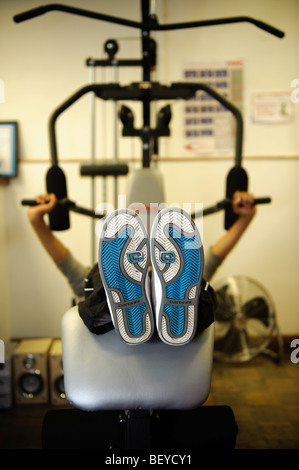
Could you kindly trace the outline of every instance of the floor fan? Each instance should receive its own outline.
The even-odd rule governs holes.
[[[217,308],[215,312],[215,334],[214,357],[223,362],[233,362],[238,363],[248,361],[260,354],[266,354],[278,361],[280,360],[283,348],[283,344],[279,329],[277,324],[274,303],[269,293],[258,281],[246,276],[232,276],[216,281],[213,285],[217,298]],[[277,340],[277,352],[269,348],[270,343],[276,334]]]

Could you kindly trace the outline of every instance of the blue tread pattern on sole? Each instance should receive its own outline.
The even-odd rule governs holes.
[[[171,237],[174,238],[180,249],[184,260],[184,267],[180,276],[172,283],[166,287],[166,297],[170,299],[177,299],[184,300],[187,288],[192,284],[198,282],[201,270],[201,255],[199,241],[196,236],[189,238],[178,232],[171,227],[169,231]]]
[[[114,288],[119,290],[122,294],[125,302],[131,300],[136,299],[141,297],[142,293],[140,285],[136,284],[125,277],[120,268],[120,257],[125,243],[129,235],[129,231],[127,229],[124,235],[108,242],[103,241],[102,250],[102,267],[109,288]]]
[[[168,316],[170,324],[170,331],[172,335],[177,336],[181,335],[183,333],[185,320],[185,307],[181,306],[167,305],[167,299],[187,300],[186,297],[186,292],[190,285],[197,283],[199,281],[201,270],[201,254],[199,240],[195,235],[192,237],[185,237],[182,233],[178,232],[171,226],[169,229],[169,234],[176,242],[180,249],[183,260],[183,269],[179,277],[166,287],[166,299],[164,309],[164,311]]]
[[[165,305],[164,307],[164,311],[168,316],[170,324],[170,330],[171,334],[175,336],[180,335],[183,333],[184,327],[184,306],[179,306]]]
[[[137,305],[126,309],[126,315],[129,329],[132,335],[138,335],[142,333],[143,328],[142,319],[143,315],[146,310],[146,307],[145,302],[141,304]]]

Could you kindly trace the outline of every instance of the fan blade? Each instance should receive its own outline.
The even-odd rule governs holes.
[[[269,327],[270,322],[269,321],[269,307],[265,300],[261,297],[256,297],[245,303],[242,310],[243,310],[244,315],[248,318],[252,318],[260,320],[266,327]]]
[[[225,305],[222,306],[218,304],[216,310],[215,308],[214,316],[215,320],[219,322],[225,322],[232,321],[235,315],[235,309],[231,308],[229,308]]]
[[[234,355],[234,354],[242,352],[243,346],[240,329],[239,330],[232,325],[231,326],[225,335],[221,338],[215,341],[215,345],[214,346],[215,350],[220,351],[225,354],[230,355]]]
[[[216,321],[223,322],[231,321],[235,315],[236,311],[235,307],[234,298],[228,291],[229,286],[225,285],[219,289],[215,292],[217,301],[217,307],[214,314]]]

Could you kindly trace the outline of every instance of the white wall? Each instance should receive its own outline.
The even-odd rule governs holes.
[[[9,339],[10,335],[10,315],[9,317],[10,308],[7,273],[8,269],[8,258],[6,250],[7,248],[7,240],[6,235],[5,224],[1,223],[0,228],[0,257],[1,261],[0,266],[0,282],[1,286],[0,305],[0,337],[5,341]],[[0,186],[0,213],[5,215],[5,186],[4,188]]]
[[[5,81],[5,103],[0,103],[0,120],[18,120],[20,132],[20,152],[19,175],[6,187],[1,187],[0,213],[1,227],[1,308],[0,337],[60,336],[60,317],[69,307],[72,294],[65,281],[39,244],[27,221],[26,209],[20,206],[21,199],[30,197],[45,190],[45,175],[49,165],[48,119],[53,110],[77,89],[89,82],[89,71],[85,64],[86,57],[104,58],[103,45],[108,38],[118,39],[120,46],[119,58],[140,58],[141,52],[138,30],[56,12],[19,24],[12,22],[13,15],[44,3],[37,0],[0,0],[0,79]],[[180,81],[183,61],[218,60],[240,58],[244,60],[245,89],[244,108],[244,165],[250,177],[250,190],[258,196],[271,195],[272,205],[258,207],[258,214],[246,235],[218,272],[217,277],[233,274],[246,274],[262,282],[274,297],[280,329],[285,334],[299,334],[298,295],[299,270],[298,265],[299,200],[298,195],[299,159],[298,120],[297,104],[294,123],[272,126],[256,126],[250,120],[250,96],[255,91],[288,91],[292,80],[299,77],[299,63],[296,59],[299,41],[298,23],[299,3],[295,0],[237,1],[157,0],[158,16],[161,23],[241,15],[247,15],[264,20],[287,32],[282,41],[248,24],[240,24],[154,34],[158,44],[159,61],[157,80],[163,82]],[[163,156],[176,161],[162,161],[160,166],[165,178],[167,202],[203,202],[207,207],[224,197],[226,174],[233,164],[232,158],[188,161],[180,160],[181,144],[180,106],[175,104],[171,138],[164,139],[161,147]],[[58,120],[58,148],[68,185],[68,196],[83,207],[90,207],[90,181],[79,176],[79,162],[90,158],[90,97],[87,96]],[[71,213],[71,229],[58,235],[83,263],[91,263],[91,220]],[[97,103],[97,158],[113,158],[114,132],[113,103]],[[120,0],[86,0],[83,7],[79,0],[68,0],[62,3],[116,16],[122,16],[140,21],[140,2],[136,0],[124,2]],[[209,244],[223,233],[223,214],[217,214],[204,219],[204,243]],[[141,153],[141,145],[137,139],[120,138],[119,151],[122,158],[134,157],[138,163]],[[119,82],[126,83],[142,79],[139,69],[120,70]],[[97,81],[105,83],[113,80],[113,72],[108,70],[97,71]],[[102,183],[99,179],[97,186],[97,202],[102,199]],[[126,178],[119,181],[119,193],[125,193]],[[135,103],[136,118],[140,120],[139,105]],[[255,159],[251,157],[276,157]]]

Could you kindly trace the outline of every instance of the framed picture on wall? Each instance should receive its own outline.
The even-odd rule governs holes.
[[[8,122],[0,121],[0,177],[5,178],[9,178],[17,176],[17,147],[18,127],[17,122]]]

